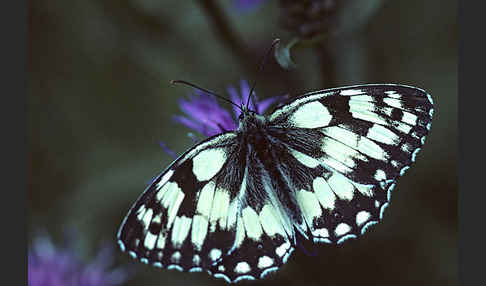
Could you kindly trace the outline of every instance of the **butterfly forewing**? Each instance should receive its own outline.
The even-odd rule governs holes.
[[[307,94],[277,109],[258,126],[252,129],[241,128],[208,139],[186,152],[153,182],[131,208],[118,233],[119,245],[133,257],[155,266],[184,271],[205,271],[228,282],[260,278],[277,269],[286,262],[301,237],[318,242],[337,243],[362,234],[381,219],[390,199],[390,194],[398,177],[404,174],[416,157],[430,128],[433,108],[431,97],[421,89],[400,85],[361,85],[320,91]]]

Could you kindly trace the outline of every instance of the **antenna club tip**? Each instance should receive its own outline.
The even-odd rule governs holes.
[[[169,83],[171,84],[175,84],[176,82],[176,80],[170,80]]]

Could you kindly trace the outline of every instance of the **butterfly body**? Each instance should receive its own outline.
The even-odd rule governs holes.
[[[260,115],[243,106],[237,129],[208,138],[183,154],[158,176],[134,204],[120,227],[118,238],[121,249],[129,252],[131,256],[154,266],[185,271],[205,271],[228,282],[261,278],[276,270],[285,263],[297,244],[299,236],[317,243],[337,244],[365,233],[369,227],[380,221],[398,177],[404,174],[416,157],[430,128],[433,107],[431,97],[424,90],[402,85],[381,84],[344,87],[308,93],[278,108],[269,115]]]

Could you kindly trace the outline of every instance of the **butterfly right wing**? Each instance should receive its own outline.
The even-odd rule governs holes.
[[[394,187],[398,178],[404,174],[416,157],[425,141],[425,137],[430,129],[432,117],[434,111],[431,97],[423,90],[409,86],[389,84],[373,84],[337,88],[309,93],[278,109],[271,115],[268,132],[280,145],[282,160],[276,163],[282,168],[282,175],[296,191],[296,197],[313,240],[318,242],[339,243],[350,237],[355,237],[364,233],[368,227],[380,221],[389,202],[391,191]]]
[[[207,140],[188,151],[173,163],[166,171],[159,175],[133,205],[118,231],[118,242],[121,249],[144,263],[163,268],[192,272],[203,271],[230,282],[259,278],[276,269],[285,262],[293,248],[285,231],[278,217],[278,209],[269,202],[262,189],[263,183],[258,175],[261,171],[255,163],[249,161],[249,156],[244,144],[240,145],[236,133],[224,133]]]

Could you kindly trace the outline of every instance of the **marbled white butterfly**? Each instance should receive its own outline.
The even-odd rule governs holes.
[[[308,93],[276,109],[269,116],[257,114],[243,105],[238,128],[209,138],[184,153],[153,181],[130,209],[118,232],[118,242],[122,250],[144,263],[159,267],[191,272],[204,271],[230,282],[246,279],[258,279],[277,269],[286,262],[298,242],[297,235],[317,243],[337,244],[365,233],[368,228],[381,220],[390,200],[390,193],[398,180],[415,160],[429,130],[434,109],[432,99],[424,90],[410,86],[391,84],[368,84],[330,89]]]

